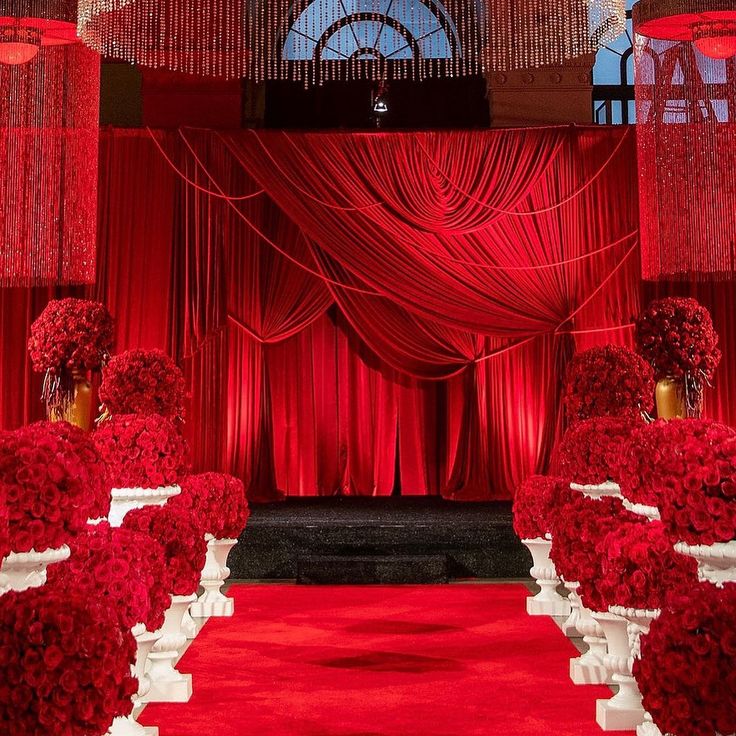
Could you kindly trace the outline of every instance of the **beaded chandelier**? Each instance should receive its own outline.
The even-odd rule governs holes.
[[[0,0],[0,286],[28,286],[57,283],[89,283],[95,279],[96,219],[100,58],[80,43],[76,36],[76,3],[65,0]]]
[[[641,0],[634,8],[636,105],[637,109],[642,261],[643,275],[648,279],[728,278],[736,274],[736,33],[736,0]]]

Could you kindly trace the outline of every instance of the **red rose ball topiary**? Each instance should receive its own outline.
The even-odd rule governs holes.
[[[100,599],[91,598],[70,588],[47,585],[20,593],[12,592],[5,595],[0,606],[0,732],[8,736],[86,736],[106,733],[115,717],[129,714],[132,708],[131,698],[137,690],[137,681],[130,674],[136,655],[136,643],[130,631],[121,628],[116,612]]]
[[[564,402],[568,418],[573,422],[601,416],[619,416],[638,417],[643,413],[651,413],[654,401],[654,382],[652,367],[637,354],[627,348],[609,345],[589,349],[574,356],[567,372]]]
[[[552,516],[556,511],[556,507],[561,491],[569,483],[558,477],[539,475],[533,475],[521,483],[515,494],[513,505],[513,524],[516,535],[521,539],[546,538],[552,531]]]

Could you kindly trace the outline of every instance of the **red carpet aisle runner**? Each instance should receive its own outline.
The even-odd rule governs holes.
[[[608,688],[572,685],[568,675],[569,659],[577,652],[551,619],[527,617],[525,610],[526,589],[519,584],[386,587],[263,585],[235,585],[230,591],[237,601],[235,618],[210,620],[182,659],[179,669],[194,675],[194,695],[187,705],[149,705],[139,719],[146,725],[160,725],[162,736],[467,736],[478,733],[496,736],[603,736],[594,719],[596,698],[611,696]]]

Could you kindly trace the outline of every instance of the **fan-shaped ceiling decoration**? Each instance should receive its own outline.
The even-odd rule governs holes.
[[[86,48],[76,36],[76,2],[72,0],[0,0],[0,286],[26,286],[57,283],[89,283],[95,279],[97,172],[100,56]]]
[[[547,65],[561,65],[568,59],[594,53],[623,33],[626,26],[626,4],[625,0],[502,0],[487,0],[486,33],[488,45],[484,51],[484,67],[491,71],[501,71],[532,68]]]
[[[736,0],[641,0],[633,9],[635,34],[635,79],[639,153],[642,262],[644,278],[732,277],[736,272],[736,185],[733,177],[736,161]]]

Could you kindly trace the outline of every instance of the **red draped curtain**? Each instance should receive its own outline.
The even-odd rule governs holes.
[[[525,475],[544,469],[561,426],[559,403],[562,378],[573,350],[604,342],[631,342],[631,321],[643,299],[666,289],[643,286],[639,277],[634,142],[630,129],[597,127],[437,133],[381,134],[179,131],[104,131],[101,142],[98,283],[87,293],[106,302],[116,318],[117,349],[139,346],[167,348],[185,367],[190,395],[186,430],[194,450],[194,468],[226,469],[245,479],[255,499],[318,494],[440,493],[454,499],[506,498]],[[52,293],[48,290],[0,291],[0,379],[14,388],[0,396],[0,424],[8,428],[41,416],[38,377],[31,376],[25,350],[28,327]],[[726,355],[709,406],[712,415],[735,421],[729,347],[736,347],[735,328],[724,318],[734,307],[731,289],[699,284],[697,297],[713,309]]]

